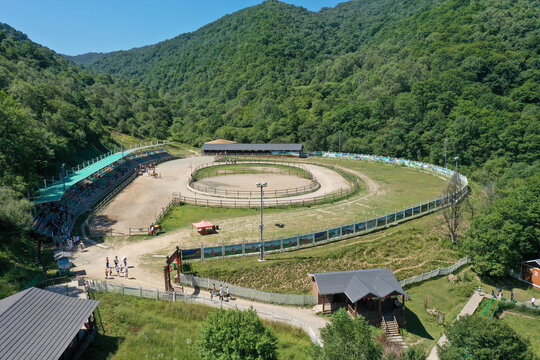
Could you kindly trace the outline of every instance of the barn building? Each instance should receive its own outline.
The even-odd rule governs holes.
[[[531,260],[522,262],[522,272],[521,276],[523,280],[533,286],[535,289],[540,290],[540,258],[535,260]]]
[[[257,155],[268,156],[272,155],[277,156],[291,156],[298,157],[302,156],[303,144],[249,144],[227,143],[215,143],[209,142],[202,145],[202,150],[203,154],[208,155]]]
[[[395,319],[399,326],[405,325],[405,299],[409,297],[400,285],[390,269],[369,269],[363,270],[307,274],[312,278],[312,291],[318,298],[318,304],[322,304],[322,313],[332,312],[342,307],[346,307],[351,315],[355,318],[361,314],[372,325],[377,325],[381,323],[383,317]]]
[[[0,300],[0,359],[30,359],[57,360],[78,359],[88,344],[95,337],[96,327],[93,313],[99,302],[94,300],[74,298],[33,287]]]

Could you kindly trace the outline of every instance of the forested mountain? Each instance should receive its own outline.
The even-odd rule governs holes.
[[[96,75],[84,70],[48,49],[32,42],[25,35],[6,25],[0,24],[0,186],[10,186],[25,194],[32,187],[42,183],[41,177],[51,173],[58,176],[59,166],[62,162],[75,165],[77,161],[86,160],[82,156],[92,157],[106,151],[104,146],[111,142],[106,126],[118,127],[135,132],[135,124],[133,129],[126,128],[125,124],[139,122],[142,133],[155,135],[162,138],[167,135],[167,129],[172,122],[172,117],[168,107],[155,93],[142,86],[136,86],[127,81],[114,79],[108,75]]]
[[[445,138],[449,139],[449,154],[460,156],[461,164],[476,168],[488,160],[502,157],[510,161],[532,162],[540,152],[539,122],[540,74],[540,2],[536,0],[420,0],[370,0],[352,1],[314,13],[301,8],[271,0],[227,16],[198,30],[152,46],[98,56],[86,66],[90,69],[138,80],[164,97],[170,103],[175,115],[171,131],[176,139],[196,144],[217,137],[246,142],[302,142],[310,149],[337,149],[338,129],[343,131],[344,151],[393,155],[441,163]]]

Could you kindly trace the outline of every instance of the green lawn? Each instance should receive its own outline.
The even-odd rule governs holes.
[[[429,352],[444,332],[444,324],[438,324],[436,316],[427,312],[426,309],[435,309],[444,314],[444,323],[449,324],[455,319],[477,287],[478,283],[474,274],[468,267],[458,272],[457,275],[460,281],[452,283],[445,276],[405,288],[412,300],[406,300],[406,309],[407,325],[403,335],[408,344],[417,344]]]
[[[194,222],[198,222],[204,219],[215,223],[221,220],[236,218],[234,219],[241,218],[248,216],[256,216],[260,214],[260,209],[242,208],[229,208],[207,207],[202,207],[186,204],[180,204],[174,206],[168,215],[161,223],[164,231],[169,232],[177,229],[186,227],[190,228]],[[281,210],[277,209],[264,209],[265,214],[270,214]]]
[[[199,359],[196,340],[198,329],[212,308],[198,305],[160,301],[116,294],[100,293],[92,293],[92,297],[100,301],[98,308],[98,335],[85,353],[85,359],[112,359],[116,360],[125,359],[129,360],[146,359]],[[309,336],[301,330],[282,324],[265,321],[265,325],[271,327],[278,339],[278,347],[279,359],[310,359],[309,350],[311,343]]]
[[[529,340],[531,345],[531,348],[536,355],[536,356],[540,357],[540,343],[539,339],[540,331],[540,316],[533,316],[529,314],[519,314],[513,310],[509,310],[512,312],[506,312],[501,320],[502,321],[507,324],[523,337]]]
[[[237,164],[229,164],[217,165],[201,169],[196,174],[195,179],[198,180],[209,177],[214,177],[216,176],[230,174],[234,172],[239,173],[265,173],[282,171],[290,175],[305,178],[310,178],[309,174],[306,170],[293,166],[273,164],[249,164],[239,163]]]
[[[430,314],[426,310],[426,304],[428,309],[435,309],[445,314],[445,324],[452,322],[457,316],[468,300],[479,286],[491,296],[491,288],[502,287],[503,293],[509,296],[510,290],[514,290],[515,298],[520,301],[529,300],[535,290],[520,281],[510,278],[499,280],[495,283],[483,281],[472,271],[471,267],[466,267],[457,272],[459,282],[451,283],[447,277],[442,277],[405,288],[406,292],[410,295],[412,300],[407,301],[407,328],[404,333],[406,341],[410,344],[417,343],[428,351],[432,348],[444,331],[444,325],[438,324],[435,316]],[[484,299],[477,309],[477,313],[481,314],[487,304],[488,300]],[[495,308],[490,306],[490,310]]]

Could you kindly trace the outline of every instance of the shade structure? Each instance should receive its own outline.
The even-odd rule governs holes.
[[[211,228],[215,227],[214,226],[211,222],[204,220],[200,221],[202,222],[196,223],[192,223],[193,226],[198,229]]]

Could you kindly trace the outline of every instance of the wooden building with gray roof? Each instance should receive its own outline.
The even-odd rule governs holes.
[[[0,360],[17,359],[37,359],[41,360],[78,359],[95,334],[95,322],[93,313],[99,302],[95,300],[78,299],[33,287],[8,297],[0,300]]]
[[[342,307],[346,307],[351,315],[356,318],[358,314],[362,314],[371,325],[380,325],[383,316],[395,318],[397,323],[402,327],[405,322],[405,299],[409,297],[402,288],[390,269],[368,269],[362,270],[320,273],[308,274],[311,276],[313,293],[318,297],[318,303],[322,305],[322,312],[332,312]]]

